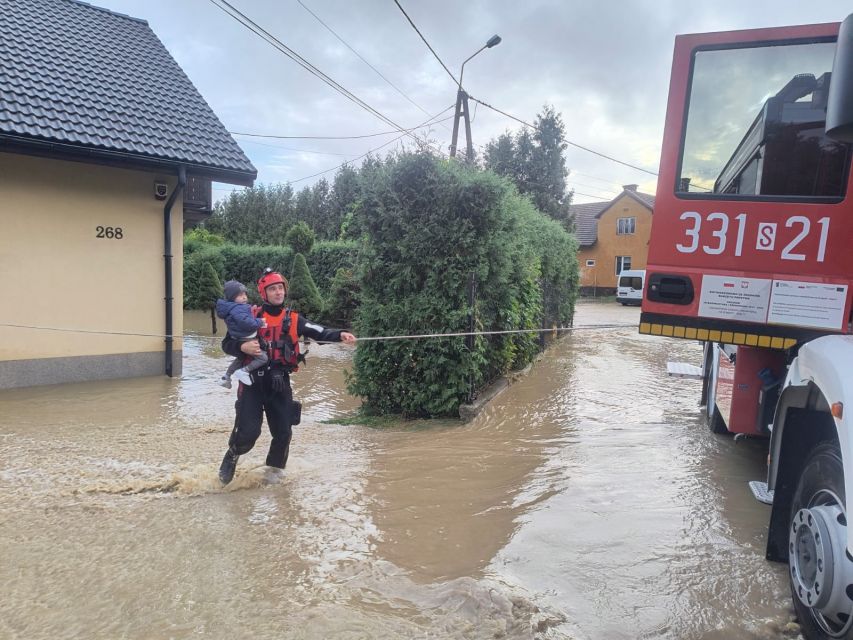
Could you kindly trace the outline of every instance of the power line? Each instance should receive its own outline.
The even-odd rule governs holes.
[[[402,132],[402,128],[334,80],[293,50],[237,9],[226,0],[210,0],[215,6],[276,48],[307,71],[358,105]]]
[[[616,186],[624,186],[614,181],[605,179],[595,176],[577,171],[574,169],[569,169],[569,176],[576,175],[582,176]]]
[[[293,148],[285,146],[249,140],[245,141],[241,141],[247,144],[251,144],[263,146],[270,148],[310,154],[326,155],[345,157],[354,155],[353,153],[348,154],[332,152],[326,152],[311,150]]]
[[[304,69],[379,119],[423,144],[421,140],[354,94],[308,61],[237,9],[226,0],[210,0],[211,3],[277,49]],[[436,151],[443,154],[441,150]]]
[[[396,5],[406,18],[409,23],[429,49],[436,59],[441,65],[454,82],[458,86],[459,82],[457,79],[441,59],[409,16],[403,8],[398,0],[394,0]]]
[[[655,176],[659,174],[643,168],[617,159],[613,157],[573,142],[569,140],[564,140],[567,144],[612,161],[639,171]],[[535,130],[535,126],[519,118],[501,110],[472,96],[468,95],[470,99],[488,108],[514,120]]]
[[[614,198],[606,198],[601,196],[597,196],[577,191],[573,191],[573,193],[582,196],[596,199],[605,201],[609,201],[613,199]]]
[[[334,171],[346,165],[361,159],[372,153],[381,149],[403,138],[408,132],[405,133],[379,146],[369,150],[360,156],[336,166],[295,180],[288,181],[290,185]],[[433,116],[421,124],[411,130],[418,129],[428,124],[433,120],[447,111],[455,107],[455,105],[450,105],[439,113]],[[443,122],[453,118],[452,116],[438,122]]]
[[[425,114],[429,116],[431,114],[404,92],[369,62],[345,40],[308,7],[306,6],[302,0],[297,0],[298,3],[323,26],[337,38],[342,43],[381,78],[407,100]]]
[[[250,137],[254,137],[274,139],[300,139],[323,140],[337,140],[360,139],[380,136],[398,133],[397,129],[388,131],[369,134],[346,136],[289,136],[240,132],[228,131],[232,135],[236,135]]]
[[[585,183],[573,180],[572,180],[570,176],[566,183],[572,183],[582,187],[586,187],[608,193],[613,193],[615,196],[619,193],[610,189],[606,189],[598,186]]]
[[[367,156],[371,153],[379,150],[403,138],[409,132],[424,127],[436,118],[454,107],[454,105],[450,105],[440,112],[419,125],[410,129],[405,133],[377,147],[371,149],[359,156],[355,157],[329,169],[324,170],[311,175],[288,182],[290,184],[294,184],[333,171]],[[214,187],[212,190],[231,193],[241,192],[243,190],[219,188]],[[454,117],[453,116],[437,121],[433,124],[446,122]]]

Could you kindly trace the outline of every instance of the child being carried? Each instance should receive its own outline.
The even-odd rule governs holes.
[[[249,304],[245,285],[235,280],[229,280],[223,286],[225,298],[217,300],[216,307],[216,314],[224,320],[231,336],[241,342],[245,342],[258,339],[257,330],[266,327],[266,320],[255,317]],[[263,352],[244,366],[244,358],[235,358],[222,378],[220,384],[228,389],[232,387],[231,379],[232,375],[240,382],[248,386],[252,385],[251,372],[267,364],[268,360],[267,354]]]

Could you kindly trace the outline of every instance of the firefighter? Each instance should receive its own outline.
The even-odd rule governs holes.
[[[223,485],[228,484],[233,478],[239,456],[250,451],[261,433],[262,417],[265,412],[272,439],[265,464],[276,469],[283,469],[287,461],[292,433],[292,425],[299,422],[300,405],[294,402],[289,378],[304,358],[299,351],[299,338],[306,337],[323,342],[343,342],[354,345],[356,339],[353,334],[345,331],[327,329],[306,319],[300,314],[285,307],[284,302],[287,292],[287,281],[281,274],[267,268],[258,282],[258,290],[264,303],[256,312],[256,317],[266,320],[266,327],[258,330],[261,341],[240,342],[228,335],[223,339],[222,348],[227,354],[249,360],[258,356],[264,347],[269,358],[268,364],[252,373],[252,385],[240,384],[235,409],[235,421],[228,447],[219,470],[219,478]]]

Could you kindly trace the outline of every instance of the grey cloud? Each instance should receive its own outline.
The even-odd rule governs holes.
[[[842,20],[850,9],[848,0],[827,0],[821,3],[727,0],[686,4],[675,0],[518,1],[514,0],[428,1],[400,0],[452,72],[493,33],[499,33],[504,41],[466,65],[465,84],[470,93],[530,122],[546,101],[552,103],[565,119],[568,138],[634,164],[657,170],[675,33],[684,33]],[[89,0],[96,4],[147,20],[229,129],[293,135],[308,134],[344,135],[384,131],[390,127],[331,90],[205,0]],[[310,8],[400,88],[432,114],[454,101],[455,86],[391,1],[303,0]],[[413,126],[427,118],[371,71],[294,0],[231,0],[236,6],[356,94],[402,126]],[[340,163],[341,157],[293,153],[273,161],[276,149],[242,144],[259,169],[261,181],[293,180]],[[622,184],[638,182],[652,190],[654,178],[571,148],[567,154],[570,167],[610,183],[585,178],[577,180],[612,190]],[[356,141],[288,141],[291,147],[358,155],[394,136]],[[478,145],[519,124],[480,107],[473,128]],[[450,131],[437,125],[431,135],[448,148]]]

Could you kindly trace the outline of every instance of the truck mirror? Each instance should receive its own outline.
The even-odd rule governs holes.
[[[853,13],[842,22],[839,32],[828,96],[826,123],[826,136],[841,142],[853,142]]]

